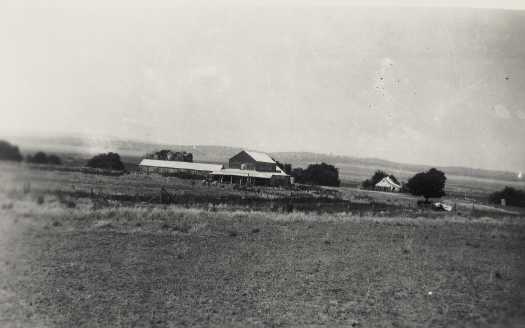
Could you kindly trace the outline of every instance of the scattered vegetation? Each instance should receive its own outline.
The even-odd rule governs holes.
[[[38,152],[35,154],[26,156],[26,162],[37,164],[63,165],[62,164],[62,162],[60,158],[56,155],[52,154],[48,155],[44,152]]]
[[[20,152],[18,147],[9,143],[9,142],[2,140],[0,140],[0,160],[5,160],[16,161],[20,162],[23,158]]]
[[[334,186],[338,187],[340,185],[339,170],[332,165],[328,164],[324,163],[318,164],[313,164],[309,165],[306,169],[298,168],[293,169],[291,173],[297,183],[308,184],[320,185],[325,186]]]
[[[114,170],[119,171],[124,170],[124,165],[121,160],[119,154],[110,152],[109,153],[105,153],[97,155],[93,157],[87,162],[86,166],[91,168],[95,168],[109,170]]]
[[[371,178],[366,180],[362,182],[362,187],[365,189],[370,189],[374,188],[374,186],[384,178],[389,176],[392,180],[392,181],[400,185],[401,185],[395,176],[391,174],[390,175],[385,172],[381,170],[377,170]]]
[[[423,196],[425,199],[427,203],[429,198],[436,198],[441,197],[445,195],[444,189],[445,187],[446,177],[444,173],[432,167],[428,172],[422,172],[418,173],[408,180],[406,187],[410,193],[416,196]]]
[[[502,198],[504,199],[507,205],[522,207],[525,207],[525,191],[517,189],[510,187],[506,187],[502,190],[497,192],[492,193],[489,197],[489,201],[493,203],[500,204]]]

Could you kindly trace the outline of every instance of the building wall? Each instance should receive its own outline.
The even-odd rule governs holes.
[[[276,164],[274,163],[257,162],[250,156],[245,152],[243,151],[232,157],[229,161],[229,168],[240,169],[244,169],[260,171],[265,172],[276,172]]]
[[[240,169],[242,164],[250,164],[255,165],[256,161],[243,151],[229,159],[229,168]]]
[[[257,171],[268,172],[275,172],[276,170],[276,164],[274,163],[256,162],[256,169]]]

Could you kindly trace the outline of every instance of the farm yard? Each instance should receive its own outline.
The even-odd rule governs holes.
[[[25,166],[2,163],[0,202],[1,207],[0,270],[0,322],[2,326],[22,327],[233,327],[323,326],[330,327],[519,327],[525,316],[525,224],[523,213],[499,209],[476,203],[474,211],[467,202],[455,212],[444,213],[414,208],[415,200],[412,196],[342,188],[337,191],[272,189],[240,190],[231,186],[208,186],[198,182],[151,175],[100,176],[71,172],[45,171]],[[291,198],[316,205],[288,209],[282,200]],[[164,189],[175,199],[163,203],[159,192]],[[220,200],[210,205],[212,199]]]

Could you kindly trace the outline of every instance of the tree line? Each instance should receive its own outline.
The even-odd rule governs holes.
[[[16,161],[17,162],[23,161],[24,159],[18,147],[4,140],[0,140],[0,160]],[[29,163],[40,164],[61,165],[62,163],[61,159],[56,155],[52,154],[47,154],[44,152],[40,151],[32,155],[27,155],[24,160]]]

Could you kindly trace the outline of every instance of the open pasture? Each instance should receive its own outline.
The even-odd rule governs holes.
[[[456,213],[396,212],[387,207],[381,211],[283,211],[239,209],[226,204],[212,208],[112,200],[96,207],[97,197],[74,197],[73,189],[104,191],[104,195],[139,192],[141,186],[155,194],[160,186],[171,180],[173,192],[218,195],[231,195],[242,192],[229,187],[205,186],[178,179],[149,176],[106,177],[69,172],[43,171],[8,165],[1,176],[0,207],[0,325],[7,327],[362,327],[519,327],[525,318],[525,225],[523,216],[489,215],[460,215]],[[401,209],[403,200],[412,201],[410,196],[359,191],[343,188],[339,195],[370,207],[370,202],[380,202]],[[24,186],[29,180],[31,187],[24,191]]]

